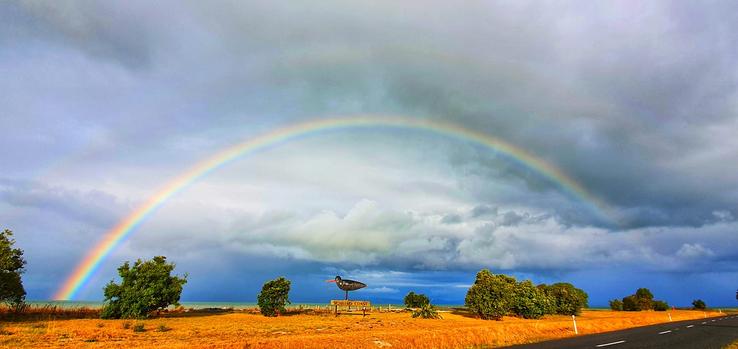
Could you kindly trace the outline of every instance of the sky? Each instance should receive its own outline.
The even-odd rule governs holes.
[[[283,275],[292,280],[292,302],[325,302],[343,295],[334,285],[323,282],[338,275],[368,284],[351,297],[398,304],[408,291],[426,293],[437,304],[460,304],[477,271],[483,268],[539,283],[570,282],[588,292],[592,306],[603,306],[644,286],[671,304],[685,307],[698,297],[715,306],[735,305],[738,283],[738,117],[738,7],[735,2],[625,1],[469,1],[462,4],[441,1],[265,2],[239,1],[131,1],[119,2],[77,1],[0,1],[0,228],[11,229],[28,262],[23,279],[30,300],[51,299],[88,252],[118,223],[168,183],[194,165],[228,147],[301,122],[360,115],[370,118],[394,117],[452,124],[502,140],[556,168],[588,192],[586,197],[575,195],[535,168],[475,142],[420,130],[382,127],[346,128],[308,134],[244,155],[198,179],[164,202],[106,257],[74,299],[102,301],[102,289],[124,261],[163,255],[178,265],[174,272],[189,274],[182,301],[254,302],[263,282]]]

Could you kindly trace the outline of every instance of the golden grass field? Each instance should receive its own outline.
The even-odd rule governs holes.
[[[299,314],[268,318],[246,310],[221,314],[187,313],[145,320],[56,319],[40,319],[0,322],[0,347],[30,347],[53,348],[59,347],[122,348],[367,348],[482,348],[534,342],[574,335],[570,316],[548,316],[540,320],[528,320],[505,316],[504,321],[487,321],[474,318],[464,313],[442,313],[443,320],[414,319],[408,312],[374,312],[365,317],[358,315],[341,315],[337,317],[330,313]],[[618,312],[589,310],[576,318],[580,335],[609,331],[669,321],[667,312]],[[675,321],[718,315],[714,312],[677,310],[669,312]],[[143,332],[134,332],[135,325],[143,325]]]

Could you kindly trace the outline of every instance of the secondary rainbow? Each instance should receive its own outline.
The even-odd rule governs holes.
[[[236,159],[250,153],[297,138],[327,131],[343,129],[383,127],[425,131],[479,144],[495,151],[542,174],[571,195],[588,204],[594,213],[608,222],[612,222],[604,212],[608,208],[576,182],[554,166],[522,149],[495,137],[451,123],[425,119],[378,115],[361,115],[356,116],[318,119],[295,124],[274,130],[229,147],[201,161],[169,182],[106,233],[103,238],[85,257],[56,293],[53,299],[64,300],[73,299],[79,291],[94,274],[106,257],[123,241],[149,216],[170,198],[198,179]]]

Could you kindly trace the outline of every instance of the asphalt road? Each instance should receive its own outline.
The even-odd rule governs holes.
[[[555,348],[599,348],[614,349],[637,348],[655,348],[720,349],[738,339],[738,315],[732,314],[723,316],[697,320],[680,321],[611,332],[589,335],[579,336],[571,338],[510,347],[515,349],[532,348],[540,349]]]

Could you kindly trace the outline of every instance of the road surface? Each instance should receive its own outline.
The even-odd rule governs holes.
[[[716,317],[697,320],[680,321],[604,333],[580,336],[567,339],[548,341],[532,344],[514,346],[509,348],[522,349],[534,348],[538,349],[561,348],[598,348],[615,349],[638,348],[653,348],[720,349],[738,339],[738,315],[732,314],[720,317]]]

